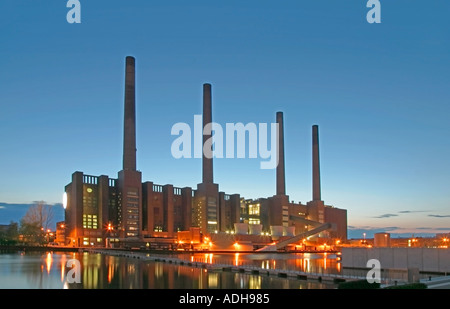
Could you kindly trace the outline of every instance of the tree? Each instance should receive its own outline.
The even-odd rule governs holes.
[[[12,221],[11,220],[9,225],[3,227],[3,228],[0,232],[0,244],[4,244],[9,245],[13,244],[17,241],[18,233],[18,223]]]
[[[52,222],[54,214],[51,206],[46,204],[44,201],[35,201],[34,205],[30,206],[23,218],[22,217],[21,222],[20,232],[24,237],[24,241],[32,242],[40,244],[44,243],[44,238],[45,232],[49,229]]]

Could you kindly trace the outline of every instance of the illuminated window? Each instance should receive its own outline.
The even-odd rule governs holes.
[[[97,215],[91,215],[83,214],[82,223],[83,221],[83,228],[92,229],[97,229],[98,227],[98,220]]]
[[[260,213],[260,204],[249,204],[249,215],[259,215]]]
[[[258,219],[253,218],[249,218],[249,222],[247,223],[252,224],[260,224],[260,220]]]

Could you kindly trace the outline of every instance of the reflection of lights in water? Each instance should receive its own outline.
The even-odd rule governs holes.
[[[208,263],[212,264],[213,262],[213,255],[211,252],[210,254],[208,253],[206,254],[205,254],[204,258],[204,262],[207,263]]]
[[[295,261],[295,267],[301,270],[302,270],[303,263],[303,259],[301,258],[296,258]]]
[[[249,289],[261,289],[261,284],[262,280],[261,276],[250,276],[249,281]]]
[[[156,278],[161,278],[163,275],[163,265],[160,263],[156,263],[155,266],[155,274]]]
[[[64,280],[65,273],[66,259],[66,255],[63,254],[61,260],[61,282],[65,281]]]
[[[217,273],[209,273],[208,278],[208,287],[213,288],[217,288],[218,286],[219,278],[219,274]]]
[[[264,260],[266,261],[262,261],[262,265],[261,268],[265,269],[269,269],[270,267],[269,260]]]
[[[337,269],[339,273],[341,270],[341,264],[339,261],[337,264]]]
[[[47,253],[46,262],[47,269],[47,273],[49,274],[51,267],[53,261],[51,253],[49,253],[51,252]]]
[[[325,253],[323,260],[323,267],[326,271],[327,267],[327,257]]]
[[[239,265],[239,253],[235,253],[235,256],[234,265],[237,266]]]
[[[310,260],[309,258],[305,258],[304,260],[304,264],[303,268],[305,272],[309,272],[310,270]]]
[[[63,287],[63,289],[69,289],[68,283],[69,282],[65,281]]]
[[[107,279],[108,283],[111,283],[112,279],[114,276],[114,265],[111,260],[110,262],[109,260],[108,266],[108,270]]]
[[[244,278],[241,276],[240,279],[240,288],[244,288],[245,286]]]

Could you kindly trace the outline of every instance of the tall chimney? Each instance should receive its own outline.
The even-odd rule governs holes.
[[[203,84],[203,128],[208,124],[212,122],[212,105],[211,84]],[[213,183],[213,162],[212,157],[210,158],[205,157],[204,151],[202,151],[203,155],[202,161],[203,167],[203,183]],[[210,134],[208,135],[203,135],[203,146],[207,140],[213,135]]]
[[[313,166],[313,201],[320,201],[321,199],[321,193],[320,176],[320,172],[319,149],[319,140],[318,125],[313,125],[312,129],[312,144]]]
[[[279,195],[285,195],[285,173],[284,150],[284,143],[283,112],[276,112],[276,119],[278,126],[278,149],[277,153],[278,157],[278,163],[276,173],[276,187],[277,185],[276,194]]]
[[[123,170],[136,170],[136,136],[135,113],[135,58],[127,55],[126,60],[125,91],[124,114],[124,138],[123,161]]]

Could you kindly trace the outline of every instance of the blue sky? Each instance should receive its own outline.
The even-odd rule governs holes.
[[[124,65],[125,56],[136,56],[137,92],[137,159],[144,179],[160,184],[195,187],[201,180],[201,159],[173,159],[169,148],[175,137],[170,135],[172,125],[178,122],[193,124],[193,115],[201,113],[202,83],[209,82],[213,88],[213,120],[223,125],[228,122],[274,122],[276,111],[284,111],[286,154],[286,188],[291,200],[306,202],[311,199],[311,125],[319,124],[322,180],[322,197],[327,204],[347,209],[349,226],[370,230],[383,228],[399,232],[450,230],[450,26],[448,1],[381,1],[382,24],[369,24],[366,20],[367,9],[365,0],[272,1],[117,1],[81,0],[81,24],[67,24],[66,1],[1,0],[0,8],[0,203],[29,203],[38,199],[59,204],[65,186],[77,170],[93,175],[105,174],[115,178],[121,168]],[[275,170],[259,170],[260,159],[217,159],[214,163],[215,181],[225,193],[239,193],[247,199],[275,195]]]

